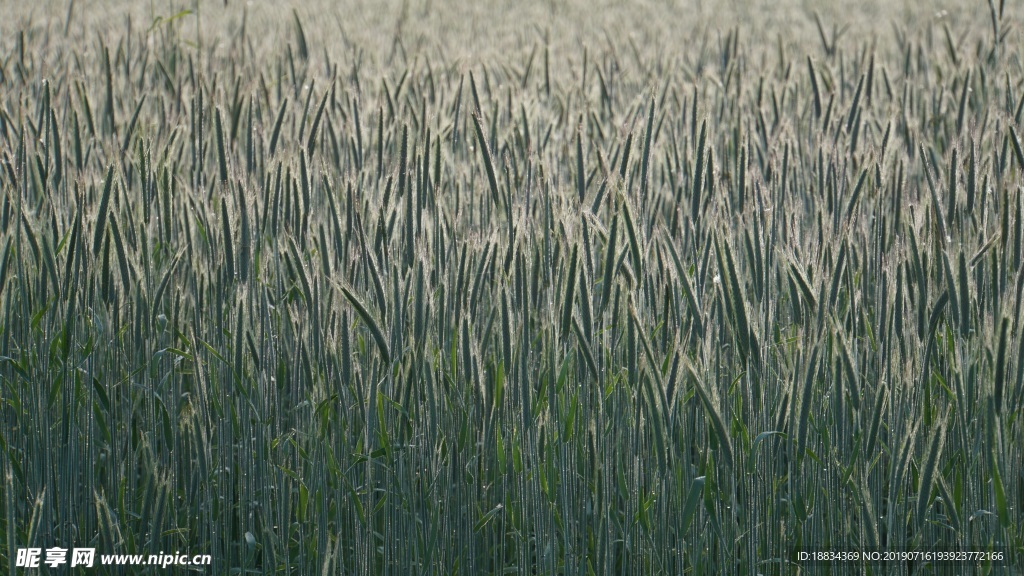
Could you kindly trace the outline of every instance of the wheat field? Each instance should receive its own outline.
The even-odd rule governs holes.
[[[28,3],[0,0],[0,511],[0,573],[37,573],[16,564],[19,548],[92,547],[104,554],[209,554],[214,562],[195,571],[216,574],[1011,574],[1024,570],[1024,325],[1024,197],[1024,6],[998,0],[927,2],[496,1],[410,0],[363,4],[106,0]],[[800,551],[913,552],[899,561],[806,562]],[[935,553],[986,552],[972,560],[943,563]],[[125,573],[110,565],[65,573]]]

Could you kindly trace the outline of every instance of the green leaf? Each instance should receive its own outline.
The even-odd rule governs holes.
[[[997,514],[1001,525],[1008,530],[1011,521],[1008,509],[1007,499],[999,471],[997,466],[993,466],[992,473],[992,482]]]
[[[473,532],[480,532],[486,525],[490,523],[503,508],[503,505],[499,503],[487,513],[483,515],[473,527]]]
[[[705,482],[705,476],[701,476],[694,479],[688,492],[681,517],[682,523],[682,531],[685,532],[691,524],[699,504],[701,500]]]
[[[756,436],[752,443],[748,457],[747,468],[748,473],[753,474],[755,470],[756,458],[756,452],[757,448],[764,440],[777,435],[783,438],[787,436],[785,433],[778,431],[765,431]]]

